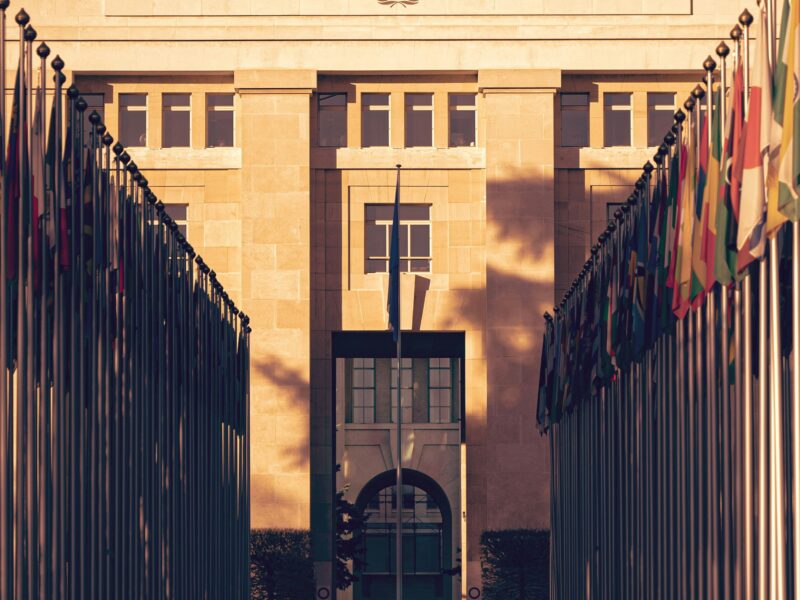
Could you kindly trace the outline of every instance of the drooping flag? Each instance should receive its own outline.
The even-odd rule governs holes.
[[[11,113],[4,179],[6,209],[6,243],[6,272],[8,281],[17,279],[18,261],[20,184],[19,161],[20,127],[19,111],[20,101],[20,72],[18,68],[15,86]],[[15,295],[9,294],[9,298]]]
[[[795,221],[800,219],[800,97],[800,3],[784,1],[779,51],[776,66],[773,94],[774,120],[772,126],[770,164],[768,183],[767,235],[771,237],[775,235],[782,224],[788,219]]]
[[[772,80],[768,59],[768,40],[766,34],[766,11],[763,6],[760,11],[758,34],[759,43],[754,70],[754,83],[750,90],[748,117],[744,130],[744,150],[742,156],[742,181],[737,242],[738,257],[737,270],[741,273],[752,261],[762,257],[765,249],[765,225],[766,207],[765,184],[766,165],[768,161],[770,127],[772,120],[772,104],[771,100]]]
[[[736,274],[737,251],[736,246],[741,177],[734,167],[742,150],[741,140],[742,136],[744,111],[743,95],[744,91],[742,64],[740,60],[735,68],[731,93],[727,106],[727,110],[725,138],[721,163],[721,179],[717,201],[715,253],[714,268],[715,278],[723,285],[730,284]]]
[[[399,181],[399,170],[398,168],[390,243],[388,301],[389,327],[392,332],[393,340],[397,342],[400,331],[400,278],[399,211],[400,194]]]
[[[40,291],[42,260],[41,236],[44,232],[43,218],[45,211],[45,185],[43,167],[41,158],[44,151],[44,105],[43,91],[39,88],[36,93],[35,111],[33,116],[31,140],[31,196],[32,200],[30,229],[32,238],[33,283],[35,291]]]
[[[713,106],[718,107],[713,112],[711,121],[711,143],[709,154],[706,185],[704,190],[701,232],[700,264],[705,268],[705,284],[704,291],[709,292],[715,284],[715,270],[718,202],[720,183],[722,143],[721,121],[719,112],[720,100],[720,94],[718,90],[714,95]]]
[[[701,305],[705,296],[707,268],[703,255],[704,222],[707,218],[708,208],[706,202],[708,198],[706,192],[709,183],[709,149],[708,136],[709,120],[708,115],[703,115],[699,101],[696,108],[698,116],[701,120],[701,131],[697,158],[698,162],[698,172],[693,202],[692,245],[691,254],[691,285],[690,294],[691,306],[694,310]]]
[[[648,251],[650,239],[650,223],[648,194],[637,189],[638,201],[637,205],[631,213],[634,219],[635,229],[634,252],[632,253],[631,264],[633,275],[631,284],[632,288],[632,329],[633,343],[632,347],[633,359],[642,358],[647,345],[648,334],[647,327],[647,318],[648,304],[653,299],[648,296],[647,277]]]
[[[550,394],[550,389],[549,385],[552,379],[552,375],[551,371],[553,362],[553,334],[554,334],[552,321],[548,319],[542,344],[539,383],[539,390],[537,404],[537,421],[540,432],[545,432],[549,424],[550,406],[549,402]]]
[[[677,204],[675,240],[671,270],[674,280],[672,309],[678,318],[684,318],[690,307],[692,264],[691,259],[694,218],[693,204],[695,187],[695,164],[697,151],[693,140],[694,136],[692,130],[694,116],[691,111],[682,130],[683,137],[681,155],[680,177]]]

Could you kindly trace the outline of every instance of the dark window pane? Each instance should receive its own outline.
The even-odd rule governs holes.
[[[415,259],[410,261],[410,267],[409,272],[430,272],[430,260]]]
[[[319,146],[342,147],[346,146],[347,118],[346,106],[347,102],[347,95],[343,93],[336,93],[332,94],[320,94],[318,104]]]
[[[604,144],[606,147],[615,146],[631,146],[631,95],[628,93],[609,93],[604,95]]]
[[[389,94],[362,94],[362,147],[381,146],[389,146],[389,122],[390,117],[389,108]]]
[[[162,100],[162,147],[188,147],[190,143],[191,125],[190,94],[164,94]]]
[[[430,248],[430,227],[427,225],[411,225],[411,247],[410,256],[415,257],[425,257],[429,256]]]
[[[365,273],[375,273],[388,272],[388,260],[375,260],[367,259],[365,262]]]
[[[365,257],[382,257],[387,255],[386,240],[386,227],[383,225],[378,225],[367,223],[365,230]]]
[[[377,204],[375,205],[366,205],[365,214],[365,220],[392,220],[393,216],[393,205],[389,204]],[[403,207],[401,204],[401,216]]]
[[[119,137],[120,141],[124,146],[143,147],[147,145],[146,129],[147,125],[146,100],[146,94],[120,94],[119,99]]]
[[[408,147],[433,146],[433,98],[432,94],[405,94],[406,118],[405,127],[406,145]]]
[[[207,122],[207,132],[206,143],[207,147],[232,147],[234,144],[234,110],[233,112],[234,101],[233,94],[209,94],[206,96]]]
[[[672,128],[675,98],[675,93],[648,93],[648,117],[647,121],[648,131],[648,146],[656,146],[661,145],[664,135]]]
[[[405,258],[410,256],[408,249],[408,226],[403,225],[401,221],[399,229],[399,238],[400,256]],[[390,241],[391,239],[392,227],[390,225],[389,229]]]
[[[589,145],[589,109],[588,94],[561,94],[561,143],[562,147],[584,147]]]
[[[424,204],[408,204],[406,205],[400,204],[399,216],[401,220],[430,220],[430,205]]]
[[[188,205],[184,204],[165,204],[164,207],[167,213],[173,220],[178,221],[186,221],[187,217],[187,211]]]
[[[476,142],[476,98],[475,94],[451,94],[449,97],[449,146],[453,147],[474,146]]]

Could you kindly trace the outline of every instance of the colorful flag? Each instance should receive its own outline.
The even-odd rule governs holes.
[[[766,208],[765,185],[765,164],[768,160],[770,126],[772,121],[772,104],[771,99],[772,81],[768,58],[768,46],[765,7],[760,10],[759,26],[757,36],[759,41],[754,70],[754,83],[750,90],[748,116],[744,131],[744,149],[742,157],[742,182],[737,241],[738,256],[737,269],[740,273],[754,260],[763,257],[765,246],[765,220]]]
[[[691,259],[693,224],[694,226],[693,209],[694,192],[696,185],[695,164],[697,151],[693,140],[694,136],[692,130],[695,116],[690,112],[682,130],[682,146],[679,188],[677,201],[676,228],[672,271],[674,283],[672,309],[678,318],[684,318],[690,307],[690,302],[692,267]]]
[[[698,308],[703,302],[705,295],[707,272],[707,267],[703,254],[704,222],[707,218],[708,209],[706,203],[708,198],[706,192],[709,183],[709,149],[708,136],[709,120],[708,115],[703,114],[699,99],[696,107],[697,115],[701,120],[700,136],[697,160],[699,164],[693,199],[692,245],[691,254],[691,282],[690,297],[692,309]]]
[[[719,112],[720,102],[720,94],[718,90],[714,95],[713,106],[718,108],[712,109],[711,128],[711,145],[709,151],[709,159],[703,201],[703,212],[701,226],[701,234],[700,263],[705,269],[704,273],[705,281],[704,291],[709,292],[716,282],[715,271],[718,201],[720,185],[722,142],[721,121]]]
[[[714,272],[716,280],[723,285],[730,284],[737,272],[736,265],[737,256],[736,243],[738,224],[738,205],[740,194],[741,175],[735,173],[734,165],[742,151],[741,139],[743,127],[744,106],[743,101],[744,86],[743,81],[743,68],[740,60],[734,71],[733,83],[727,109],[725,138],[721,163],[721,178],[717,200]]]
[[[19,164],[20,126],[19,110],[20,102],[20,72],[18,68],[15,86],[11,113],[4,179],[6,210],[6,224],[7,228],[6,237],[7,246],[6,251],[6,273],[9,280],[17,279],[18,261],[19,228],[20,181]]]
[[[31,162],[30,166],[31,172],[31,188],[30,192],[32,204],[31,211],[32,220],[30,227],[32,239],[33,283],[35,291],[40,291],[42,260],[41,236],[44,228],[43,217],[45,213],[45,185],[42,160],[44,149],[44,101],[42,89],[37,87],[35,109],[32,123],[31,146]]]
[[[788,219],[795,221],[800,219],[800,106],[798,90],[800,83],[800,2],[791,3],[785,0],[783,10],[780,44],[776,66],[773,94],[774,118],[771,140],[772,144],[770,159],[768,182],[767,235],[771,237],[775,235],[782,224]]]

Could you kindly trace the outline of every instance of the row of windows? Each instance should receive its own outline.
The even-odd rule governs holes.
[[[391,122],[390,93],[362,93],[361,98],[361,147],[386,147],[390,146]],[[432,93],[405,93],[405,147],[432,147],[434,143],[434,106]],[[347,93],[321,93],[318,97],[318,146],[347,147]],[[453,147],[476,146],[476,94],[453,94],[448,95],[448,146]]]
[[[402,421],[406,423],[449,423],[457,421],[454,388],[455,367],[452,360],[445,358],[415,359],[402,359],[398,377],[398,364],[396,359],[391,359],[390,369],[385,369],[388,359],[356,358],[350,361],[346,408],[346,422],[360,424],[387,422],[396,422],[398,391],[399,391]],[[385,402],[387,387],[390,392],[388,406],[380,405]],[[389,376],[385,378],[380,374],[386,371]]]
[[[603,146],[632,146],[633,126],[632,95],[628,93],[604,93],[603,98]],[[561,93],[561,147],[584,147],[589,145],[589,93]],[[675,101],[675,93],[653,92],[647,94],[647,146],[657,146],[662,143],[663,137],[672,125]]]
[[[174,147],[190,147],[192,143],[192,95],[188,93],[164,93],[161,97],[162,103],[161,146],[165,148]],[[125,147],[146,147],[148,143],[148,93],[121,93],[119,97],[119,140]],[[205,95],[206,103],[206,147],[232,147],[234,143],[234,96],[230,93],[209,93]],[[88,106],[86,117],[94,110],[104,117],[104,94],[84,94]]]

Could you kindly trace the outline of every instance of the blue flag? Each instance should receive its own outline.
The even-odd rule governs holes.
[[[392,332],[394,342],[398,340],[400,329],[400,270],[399,225],[399,168],[398,171],[392,224],[390,246],[388,300],[389,327]]]

